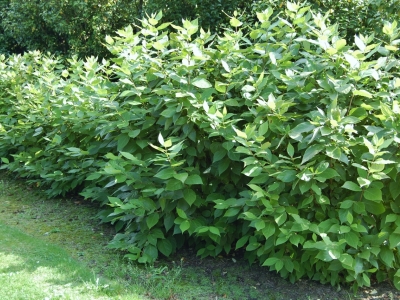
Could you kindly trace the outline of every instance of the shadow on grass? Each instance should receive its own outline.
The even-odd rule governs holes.
[[[144,298],[134,294],[127,295],[119,294],[118,285],[96,277],[92,271],[79,262],[70,257],[65,250],[52,244],[48,244],[41,240],[27,235],[0,222],[0,299],[51,299],[58,297],[66,299],[144,299]]]

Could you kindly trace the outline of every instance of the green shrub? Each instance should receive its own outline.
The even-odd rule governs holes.
[[[257,13],[258,23],[247,37],[242,33],[240,21],[234,16],[230,21],[232,28],[216,37],[198,27],[198,21],[184,21],[182,26],[159,24],[161,13],[141,22],[141,31],[135,34],[131,26],[118,31],[118,36],[105,38],[114,59],[100,63],[93,58],[83,61],[71,59],[66,67],[56,60],[33,53],[1,60],[0,68],[2,99],[0,109],[0,155],[6,168],[30,179],[32,183],[45,186],[51,196],[80,188],[83,196],[107,206],[99,215],[103,221],[112,222],[119,232],[109,246],[126,251],[127,258],[145,263],[154,262],[160,253],[168,256],[186,243],[196,245],[199,256],[214,256],[243,248],[250,262],[258,262],[292,281],[305,277],[332,284],[351,283],[354,287],[370,285],[371,279],[381,281],[389,279],[400,289],[399,253],[400,241],[400,189],[397,183],[399,166],[399,62],[395,57],[400,32],[396,22],[387,22],[382,30],[390,43],[382,44],[369,35],[357,35],[350,46],[338,33],[338,26],[326,26],[326,17],[289,2],[286,12],[274,18],[272,9]]]
[[[381,31],[384,20],[392,22],[400,17],[400,12],[398,8],[400,4],[400,0],[310,0],[302,1],[303,5],[310,5],[314,11],[318,11],[323,15],[328,14],[328,19],[330,24],[338,24],[338,28],[340,35],[344,37],[348,42],[353,42],[354,36],[360,33],[367,34],[374,34],[381,39],[386,37]],[[253,24],[258,21],[255,17],[255,13],[264,10],[270,6],[274,8],[274,13],[278,14],[286,9],[286,0],[256,0],[251,3],[251,11],[243,14],[242,21],[246,24]]]
[[[1,28],[3,32],[0,36],[10,44],[3,52],[34,50],[62,54],[76,54],[82,57],[93,55],[101,58],[109,53],[102,44],[105,36],[130,23],[134,22],[134,18],[138,16],[138,8],[134,1],[128,0],[117,1],[101,0],[92,1],[82,0],[42,0],[36,1],[0,0]]]

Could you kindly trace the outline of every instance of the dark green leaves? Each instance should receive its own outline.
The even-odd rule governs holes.
[[[158,249],[163,255],[168,256],[172,253],[172,245],[170,241],[166,239],[159,239],[157,243],[157,247]]]
[[[204,184],[203,183],[203,182],[200,176],[196,174],[192,175],[189,175],[187,179],[185,180],[185,184],[190,185]]]
[[[158,223],[159,219],[159,214],[157,213],[153,213],[149,215],[146,220],[146,223],[149,229],[156,225]]]

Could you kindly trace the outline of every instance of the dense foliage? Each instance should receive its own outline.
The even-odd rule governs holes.
[[[338,34],[338,25],[327,26],[326,17],[289,2],[285,12],[275,17],[271,8],[257,14],[258,22],[247,36],[243,34],[241,21],[234,16],[230,20],[231,27],[218,37],[198,28],[198,22],[185,20],[181,26],[167,23],[159,24],[161,13],[143,21],[137,34],[130,26],[105,39],[114,59],[100,62],[93,57],[83,61],[74,57],[65,62],[33,52],[0,60],[0,153],[4,168],[17,173],[44,188],[53,196],[79,189],[84,197],[98,202],[106,207],[99,215],[102,220],[114,223],[119,232],[109,246],[127,251],[126,257],[145,263],[155,261],[160,253],[168,256],[186,243],[197,246],[199,256],[214,256],[243,248],[250,263],[257,261],[293,281],[306,277],[333,284],[350,283],[355,287],[370,285],[371,279],[381,281],[389,279],[400,289],[400,204],[399,167],[400,92],[399,61],[395,58],[400,32],[396,22],[386,22],[382,32],[386,38],[382,42],[369,35],[358,34],[350,45]]]
[[[36,50],[53,53],[84,56],[108,57],[109,53],[103,44],[104,36],[128,25],[134,23],[134,31],[139,30],[135,25],[140,25],[137,20],[147,14],[156,13],[161,10],[164,22],[180,23],[182,19],[198,19],[199,26],[214,33],[222,33],[224,28],[229,27],[230,17],[235,16],[243,23],[242,32],[249,32],[257,21],[256,12],[262,11],[271,6],[274,10],[274,16],[283,13],[286,6],[286,0],[201,0],[168,0],[62,0],[58,1],[50,0],[27,1],[23,0],[0,0],[0,53],[21,53],[28,50]],[[391,22],[399,18],[400,14],[399,10],[400,0],[309,0],[301,2],[324,14],[328,12],[328,19],[331,24],[338,23],[340,33],[347,41],[351,41],[355,34],[362,33],[375,33],[380,38],[386,37],[381,31],[384,19]]]
[[[64,54],[77,54],[82,57],[89,55],[102,56],[107,55],[108,51],[103,45],[105,35],[112,33],[130,23],[134,22],[135,18],[141,16],[140,4],[144,1],[122,0],[40,0],[36,1],[14,0],[0,0],[0,14],[1,18],[0,29],[0,39],[6,42],[0,49],[4,53],[21,52],[27,50],[39,50],[46,52]]]

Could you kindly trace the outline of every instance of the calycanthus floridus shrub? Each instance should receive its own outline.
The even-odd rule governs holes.
[[[349,283],[356,287],[369,286],[372,280],[382,281],[388,279],[400,290],[400,202],[399,167],[400,89],[399,62],[395,57],[399,35],[396,22],[386,24],[383,31],[391,42],[383,45],[372,36],[355,35],[353,46],[338,36],[337,26],[325,26],[325,16],[313,13],[308,8],[288,3],[286,13],[272,18],[272,8],[256,14],[259,22],[247,37],[242,34],[240,21],[233,17],[230,28],[221,36],[212,36],[198,27],[196,21],[183,21],[183,25],[159,24],[161,13],[142,21],[142,28],[135,34],[130,26],[117,32],[118,36],[105,38],[109,49],[115,58],[101,63],[92,58],[84,62],[72,58],[66,67],[50,58],[38,58],[32,54],[1,61],[0,72],[2,89],[0,147],[3,166],[47,188],[50,195],[61,194],[78,187],[86,198],[97,201],[106,207],[99,215],[103,221],[113,222],[118,232],[109,247],[125,250],[127,258],[150,264],[161,254],[168,256],[186,243],[197,246],[199,256],[214,256],[243,248],[249,262],[258,262],[293,282],[304,277],[333,284]],[[22,67],[29,71],[17,73]]]

